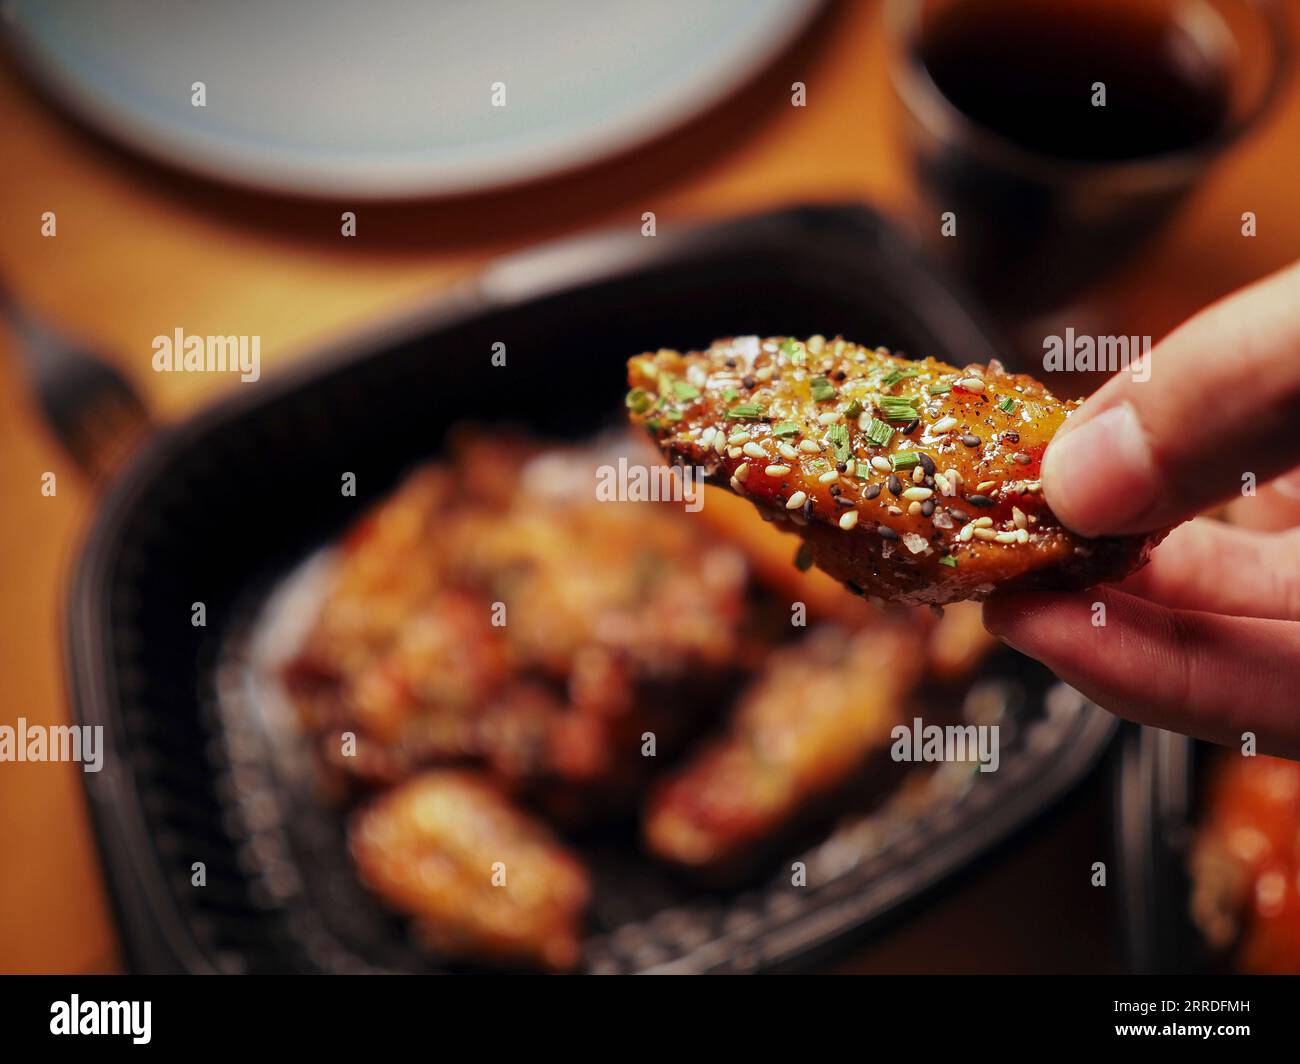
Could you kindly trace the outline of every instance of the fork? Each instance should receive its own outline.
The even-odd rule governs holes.
[[[20,359],[26,366],[39,405],[48,426],[82,471],[96,484],[106,481],[132,449],[151,429],[146,406],[130,382],[105,359],[89,351],[19,305],[6,285],[0,282],[0,307],[12,326]]]

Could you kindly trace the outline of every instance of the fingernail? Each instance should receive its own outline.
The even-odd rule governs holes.
[[[1041,480],[1044,496],[1059,521],[1080,535],[1095,536],[1129,530],[1132,523],[1155,503],[1158,479],[1150,449],[1131,403],[1122,403],[1068,431],[1050,444],[1043,459]]]

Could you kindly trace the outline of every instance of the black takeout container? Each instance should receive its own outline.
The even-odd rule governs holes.
[[[699,347],[722,335],[823,333],[964,362],[996,357],[1002,346],[887,222],[863,206],[797,209],[718,223],[576,239],[506,259],[445,298],[247,385],[191,420],[158,432],[106,492],[77,566],[67,611],[67,652],[76,718],[105,728],[105,768],[83,778],[129,967],[148,972],[329,972],[446,970],[411,945],[402,922],[379,910],[352,875],[341,843],[340,816],[301,788],[291,751],[267,731],[247,674],[249,629],[279,580],[395,484],[405,470],[438,452],[446,427],[466,420],[518,423],[543,436],[576,439],[613,422],[620,414],[626,356],[646,349]],[[1016,711],[1005,720],[1001,768],[921,817],[880,829],[835,832],[807,853],[809,884],[795,889],[787,870],[734,892],[699,892],[665,874],[623,837],[578,843],[597,883],[583,965],[589,971],[748,971],[792,968],[863,935],[1022,829],[1093,769],[1114,732],[1114,721],[1033,664],[1007,652],[987,665]],[[340,495],[341,473],[356,473],[357,498]],[[496,343],[506,344],[508,370],[491,365]],[[191,604],[206,605],[207,626],[191,625]],[[206,885],[193,885],[196,861],[204,864]]]

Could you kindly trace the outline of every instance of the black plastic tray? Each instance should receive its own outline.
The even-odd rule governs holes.
[[[135,970],[209,972],[433,971],[440,965],[410,948],[401,922],[376,910],[341,859],[338,813],[302,800],[261,723],[245,677],[248,628],[276,583],[417,462],[438,452],[445,428],[464,419],[520,422],[542,435],[577,438],[599,427],[621,400],[625,356],[647,348],[699,346],[720,335],[826,333],[962,361],[999,355],[1001,346],[890,225],[864,207],[808,208],[674,230],[578,239],[505,260],[456,293],[296,364],[152,439],[107,493],[76,570],[66,622],[71,686],[78,721],[105,726],[106,768],[83,778],[128,961]],[[806,855],[824,871],[811,887],[791,888],[786,875],[729,895],[691,892],[616,840],[585,853],[598,884],[584,960],[588,971],[748,971],[790,967],[875,927],[1036,818],[1092,770],[1115,730],[1113,721],[1023,659],[1007,653],[992,668],[1021,707],[1008,723],[1001,769],[916,821],[878,830],[842,829]],[[343,498],[337,488],[342,471],[357,474],[358,498]],[[507,344],[508,371],[490,365],[496,342]],[[194,601],[207,604],[207,627],[191,627]],[[190,886],[195,861],[206,865],[207,886]]]

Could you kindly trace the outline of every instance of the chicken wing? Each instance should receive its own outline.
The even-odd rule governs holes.
[[[886,623],[853,633],[833,626],[815,631],[802,642],[776,652],[761,675],[740,700],[726,735],[708,744],[680,770],[658,784],[647,805],[644,833],[649,850],[664,860],[720,878],[731,878],[747,870],[781,831],[857,774],[871,753],[886,746],[892,728],[902,719],[905,696],[915,683],[923,665],[921,635],[913,625]]]
[[[1264,756],[1253,757],[1225,754],[1213,773],[1206,799],[1206,817],[1198,832],[1191,859],[1192,916],[1209,942],[1220,949],[1234,947],[1238,969],[1255,974],[1300,974],[1300,763]]]
[[[580,924],[590,890],[586,872],[542,824],[510,805],[489,782],[464,771],[442,770],[419,775],[385,793],[360,812],[351,823],[348,841],[363,882],[391,907],[414,918],[419,935],[434,948],[451,956],[500,963],[524,963],[554,970],[569,970],[578,960]]]
[[[1148,551],[1163,535],[1082,539],[1061,526],[1043,501],[1038,480],[1041,457],[1051,437],[1077,404],[1057,399],[1029,376],[1006,373],[998,363],[961,369],[930,359],[915,362],[840,340],[746,338],[718,341],[702,354],[661,350],[630,360],[627,409],[673,462],[703,467],[710,479],[751,500],[773,519],[803,537],[805,557],[857,593],[890,604],[939,604],[985,597],[997,588],[1078,588],[1123,577],[1144,563]]]

